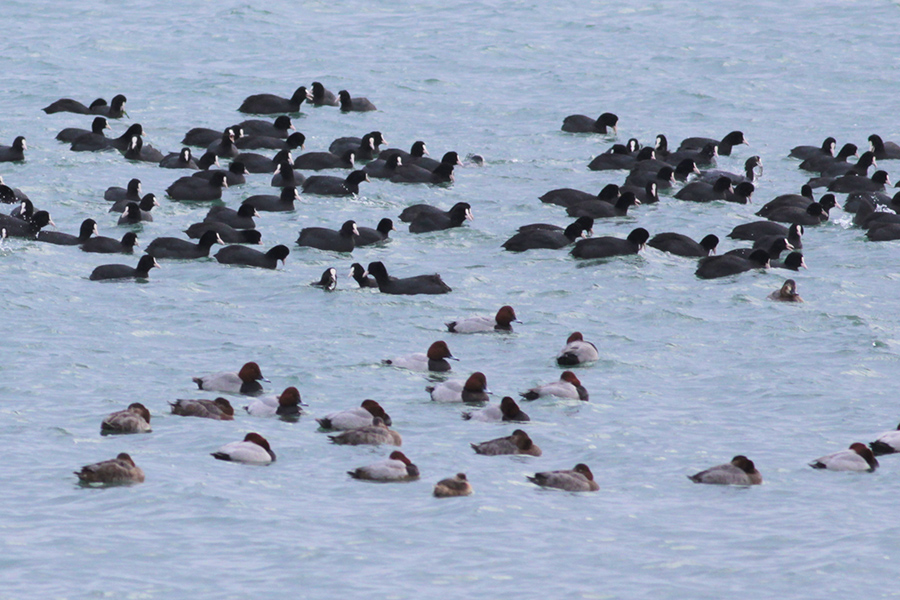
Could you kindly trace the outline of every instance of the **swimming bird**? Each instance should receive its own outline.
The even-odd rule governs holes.
[[[258,363],[250,361],[244,364],[238,372],[220,372],[192,378],[193,382],[197,384],[199,389],[204,390],[256,396],[262,393],[263,389],[259,381],[270,381],[262,376]]]
[[[583,463],[579,463],[571,470],[563,470],[537,473],[532,477],[526,478],[531,482],[543,487],[555,488],[570,491],[595,491],[599,490],[599,486],[594,480],[593,475],[589,467]]]
[[[191,239],[198,239],[207,231],[211,230],[218,233],[224,244],[261,244],[261,234],[258,230],[252,229],[236,229],[225,223],[214,221],[205,221],[198,223],[191,224],[185,232]]]
[[[618,117],[612,113],[603,113],[597,119],[593,119],[585,115],[578,114],[565,117],[562,126],[562,131],[574,133],[596,133],[605,134],[617,132]]]
[[[214,206],[210,208],[203,222],[217,222],[224,223],[236,229],[255,229],[254,217],[259,217],[259,214],[255,208],[251,206],[242,204],[237,210],[222,206]]]
[[[75,472],[81,484],[91,484],[116,485],[140,483],[146,479],[143,470],[136,465],[128,453],[119,453],[116,458],[84,466],[80,471]]]
[[[836,146],[836,142],[835,138],[828,136],[820,146],[808,145],[801,145],[793,147],[790,152],[789,156],[803,160],[816,156],[823,155],[832,157]]]
[[[388,459],[348,471],[349,475],[355,479],[383,482],[411,481],[419,479],[419,470],[401,451],[393,451]]]
[[[876,159],[889,160],[900,159],[900,145],[892,141],[885,142],[878,134],[873,134],[869,136],[868,140],[871,146],[871,150],[874,154]]]
[[[580,203],[576,205],[567,208],[567,214],[572,217],[588,217],[594,219],[609,218],[626,216],[630,207],[642,204],[633,192],[627,191],[622,193],[614,203],[607,202],[595,199]]]
[[[300,394],[296,387],[291,386],[283,390],[281,394],[274,396],[264,396],[256,398],[248,405],[243,408],[252,416],[265,417],[277,416],[284,420],[296,420],[303,412],[301,406],[307,406],[302,402]]]
[[[208,201],[221,199],[222,195],[223,189],[228,187],[225,173],[218,172],[214,174],[209,181],[202,179],[188,176],[180,178],[171,184],[166,190],[167,194],[172,198],[176,200],[187,201]]]
[[[241,204],[251,206],[258,211],[269,212],[289,212],[295,210],[294,202],[300,199],[299,193],[295,187],[283,187],[279,195],[263,194],[257,195],[253,195],[243,200]]]
[[[322,288],[325,291],[333,291],[336,289],[337,281],[337,272],[335,268],[329,266],[322,274],[319,280],[313,282],[309,285]]]
[[[474,219],[469,203],[463,202],[458,202],[450,210],[445,213],[438,211],[420,211],[418,215],[410,222],[409,229],[410,233],[424,233],[434,231],[438,231],[462,226],[465,221]]]
[[[713,234],[709,234],[702,239],[699,243],[685,235],[672,232],[664,232],[656,235],[648,241],[647,245],[668,253],[686,257],[701,257],[708,256],[715,253],[715,250],[719,242],[719,238]]]
[[[372,425],[376,417],[380,418],[386,426],[390,426],[392,422],[390,417],[377,401],[370,399],[362,400],[361,406],[351,409],[329,413],[320,418],[315,419],[323,430],[347,430]]]
[[[737,455],[728,463],[718,465],[687,477],[695,483],[734,485],[758,485],[762,483],[762,476],[755,467],[753,461],[742,455]]]
[[[129,405],[126,409],[114,412],[105,417],[101,424],[101,435],[118,434],[148,433],[152,431],[150,424],[151,416],[149,411],[142,403],[136,402]]]
[[[508,436],[499,438],[476,444],[474,443],[470,444],[476,454],[491,456],[504,455],[528,455],[538,457],[542,455],[542,450],[535,444],[527,433],[520,429],[516,429]]]
[[[382,363],[389,366],[416,371],[422,371],[447,372],[451,370],[451,366],[447,360],[459,360],[452,355],[447,344],[442,339],[431,344],[426,353],[417,353],[405,356],[382,360]]]
[[[522,323],[517,318],[513,307],[506,305],[500,308],[494,316],[474,316],[445,323],[449,332],[456,333],[504,332],[513,332],[511,322]]]
[[[356,281],[361,288],[377,288],[378,285],[374,278],[367,275],[365,269],[358,263],[353,263],[351,266],[350,276]]]
[[[148,279],[150,269],[160,266],[152,256],[145,255],[140,258],[136,268],[121,264],[109,264],[96,267],[92,272],[89,279],[93,281],[123,279]]]
[[[291,132],[296,130],[289,115],[281,115],[271,122],[266,120],[258,119],[245,120],[232,127],[231,129],[239,128],[242,132],[242,136],[261,136],[287,139]]]
[[[212,245],[224,243],[215,231],[207,230],[199,239],[197,243],[173,237],[159,237],[150,242],[145,251],[148,254],[158,259],[195,259],[208,257]]]
[[[454,476],[440,480],[435,486],[433,492],[434,497],[441,498],[467,496],[473,493],[472,487],[464,473],[458,473]]]
[[[519,394],[526,400],[535,400],[541,397],[549,396],[586,401],[589,401],[589,394],[576,375],[571,371],[564,371],[561,375],[559,380],[545,384],[540,385],[530,389],[526,392]]]
[[[354,238],[358,233],[355,221],[347,220],[338,231],[320,227],[309,227],[301,229],[296,245],[337,252],[352,252],[355,246]]]
[[[346,169],[354,169],[355,154],[352,150],[348,150],[341,155],[336,155],[329,152],[308,152],[298,155],[294,160],[293,165],[295,169],[305,170]]]
[[[106,100],[102,98],[96,98],[88,107],[75,100],[67,98],[63,98],[53,102],[42,110],[47,114],[52,114],[60,112],[69,112],[77,114],[97,114],[116,119],[121,117],[127,115],[123,107],[127,100],[124,95],[118,94],[112,98],[111,103],[107,104]]]
[[[381,293],[397,295],[409,295],[426,294],[431,295],[448,293],[453,290],[444,282],[439,274],[430,274],[401,278],[389,276],[385,267],[381,260],[369,264],[366,272],[374,277]]]
[[[878,468],[879,464],[871,449],[862,443],[857,442],[850,445],[849,449],[823,456],[809,463],[810,466],[816,469],[825,469],[839,471],[873,472]]]
[[[311,86],[312,88],[312,103],[316,106],[341,106],[336,96],[330,91],[326,89],[322,83],[318,82],[313,82]]]
[[[70,144],[82,136],[90,134],[94,134],[103,137],[106,129],[111,129],[105,117],[95,117],[92,122],[91,129],[87,130],[82,128],[65,128],[56,135],[55,139],[61,142]]]
[[[86,219],[81,223],[79,234],[75,235],[62,232],[41,230],[36,234],[36,240],[57,245],[76,246],[85,242],[97,233],[97,223],[92,219]]]
[[[365,97],[351,97],[348,91],[342,89],[338,94],[340,101],[340,109],[344,112],[367,112],[377,110],[375,105]]]
[[[20,162],[25,160],[24,152],[27,148],[26,139],[22,136],[18,136],[14,140],[11,146],[0,145],[0,162]]]
[[[578,240],[570,253],[574,258],[605,258],[624,255],[637,254],[650,237],[648,231],[643,228],[636,228],[624,239],[607,236]]]
[[[218,251],[215,255],[217,261],[222,264],[232,264],[272,269],[277,268],[278,261],[284,263],[290,251],[286,246],[282,245],[275,246],[264,253],[254,249],[239,245],[230,245]]]
[[[305,86],[300,86],[295,91],[290,98],[286,98],[267,93],[251,95],[245,98],[238,109],[241,113],[262,114],[293,113],[300,112],[300,107],[304,101],[312,101],[312,96],[307,90]]]
[[[388,428],[380,417],[374,417],[371,425],[346,430],[338,434],[328,436],[331,442],[338,445],[380,445],[384,444],[398,446],[402,446],[402,438],[399,433]]]
[[[770,300],[785,302],[803,302],[803,301],[796,289],[796,282],[792,279],[787,279],[779,289],[774,291],[767,296]]]
[[[344,178],[320,175],[308,177],[302,184],[302,188],[304,193],[316,195],[336,197],[345,197],[359,195],[359,185],[363,182],[369,182],[368,174],[362,170],[355,170],[350,173]]]
[[[692,137],[684,139],[679,146],[679,150],[688,149],[700,149],[712,144],[716,145],[718,154],[724,156],[730,156],[734,146],[743,144],[750,145],[741,131],[732,131],[725,136],[720,140],[716,140],[711,138],[697,137]]]
[[[425,388],[434,402],[458,402],[475,403],[488,402],[488,392],[485,374],[475,371],[466,381],[453,380],[442,382],[434,386],[429,386]]]
[[[171,153],[163,157],[159,164],[160,168],[181,169],[186,169],[199,170],[199,167],[193,157],[190,148],[184,147],[178,152]]]
[[[80,247],[82,251],[92,253],[112,253],[133,254],[135,246],[139,246],[136,234],[130,231],[125,233],[120,240],[104,236],[98,236],[92,237],[83,242]]]
[[[266,465],[276,461],[276,456],[266,439],[258,433],[252,432],[246,434],[242,441],[228,443],[210,455],[219,460],[255,465]]]
[[[573,366],[596,361],[600,358],[596,345],[590,342],[585,341],[581,332],[575,331],[566,339],[566,345],[559,352],[556,359],[559,366]]]
[[[222,397],[219,397],[213,400],[201,399],[181,399],[177,400],[173,403],[169,403],[171,408],[171,414],[182,416],[190,416],[215,420],[233,420],[234,416],[234,409],[228,400]]]
[[[541,202],[545,203],[558,205],[567,208],[592,200],[599,200],[614,204],[620,194],[619,186],[615,184],[607,184],[597,195],[571,188],[561,188],[552,190],[539,197]],[[671,167],[667,167],[671,171]]]
[[[390,232],[395,230],[392,219],[387,218],[382,218],[374,229],[367,227],[357,227],[357,235],[354,240],[355,247],[372,245],[389,240],[389,236]]]
[[[897,429],[888,431],[878,436],[875,441],[871,442],[869,445],[872,450],[874,455],[877,456],[888,454],[892,454],[900,451],[900,424]]]
[[[702,279],[710,279],[728,276],[751,270],[769,267],[769,255],[765,250],[759,249],[753,251],[748,259],[734,254],[726,254],[719,256],[711,256],[700,259],[695,275]]]
[[[530,421],[529,417],[518,405],[512,397],[506,396],[501,401],[499,405],[490,405],[475,411],[467,411],[462,413],[463,420],[472,420],[484,422],[499,422],[516,421],[523,422]]]

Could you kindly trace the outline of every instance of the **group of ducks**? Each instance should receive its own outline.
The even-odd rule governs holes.
[[[257,362],[247,362],[236,372],[223,372],[192,378],[200,390],[246,396],[253,399],[244,408],[249,415],[295,421],[303,414],[300,392],[294,387],[288,387],[280,395],[266,396],[260,381],[266,381]],[[321,431],[338,432],[328,436],[335,445],[373,445],[402,446],[402,435],[391,429],[392,419],[377,401],[366,398],[359,407],[330,413],[316,419]],[[809,463],[812,468],[842,471],[874,471],[879,465],[875,456],[900,452],[900,429],[886,432],[870,444],[852,443],[848,449],[820,457]],[[144,472],[127,453],[119,453],[116,458],[85,466],[75,473],[82,484],[114,485],[140,483],[146,478]],[[420,470],[401,450],[395,450],[385,459],[347,471],[352,478],[378,482],[405,482],[420,479]],[[763,479],[752,460],[739,454],[729,461],[687,477],[695,483],[748,486],[761,484]],[[215,459],[252,465],[269,465],[277,459],[267,439],[257,432],[250,432],[241,440],[226,444],[211,453]],[[485,375],[477,371],[463,383],[450,381],[426,389],[435,402],[456,402],[467,405],[484,405],[489,401]],[[526,479],[540,486],[571,491],[597,491],[599,487],[590,468],[579,462],[572,469],[538,472]],[[427,352],[384,360],[385,365],[422,372],[443,373],[451,370],[447,359],[454,360],[446,341],[440,340],[432,343]],[[101,423],[101,435],[151,433],[149,410],[142,403],[133,403],[125,409],[108,415]],[[477,454],[489,456],[507,455],[542,456],[542,451],[524,430],[516,429],[508,436],[470,445]],[[213,399],[181,399],[170,404],[172,414],[219,420],[234,420],[236,411],[224,396]],[[449,332],[481,333],[488,332],[512,332],[511,323],[518,322],[511,306],[503,306],[494,317],[478,316],[446,323]],[[587,393],[572,371],[566,370],[558,381],[533,388],[521,394],[525,400],[534,400],[543,396],[588,400]],[[500,404],[462,413],[463,418],[489,422],[529,422],[529,418],[511,397],[505,396]],[[596,346],[584,340],[581,332],[574,332],[555,359],[561,367],[580,365],[587,366],[600,358]],[[439,498],[470,495],[474,490],[464,472],[436,482],[432,494]]]
[[[244,408],[249,415],[296,421],[303,414],[300,393],[295,387],[288,387],[279,395],[265,396],[260,381],[266,381],[257,362],[247,362],[236,372],[223,372],[192,378],[200,390],[246,396],[253,399]],[[327,437],[336,445],[375,445],[402,446],[402,436],[391,428],[392,419],[377,401],[366,399],[356,408],[330,413],[316,419],[321,431],[337,432]],[[85,466],[75,473],[82,484],[118,485],[144,482],[145,474],[127,453],[119,453],[116,458]],[[348,472],[355,479],[383,482],[402,482],[420,479],[419,468],[402,452],[394,449],[387,458]],[[215,459],[254,465],[269,465],[277,459],[266,437],[251,431],[241,440],[229,443],[210,453]],[[483,405],[489,401],[484,373],[475,373],[464,383],[448,381],[427,389],[435,402],[457,402],[468,405]],[[570,470],[539,472],[527,478],[540,486],[575,491],[595,491],[599,488],[588,465],[580,463]],[[149,410],[142,403],[134,403],[109,415],[101,422],[101,435],[151,433]],[[391,367],[436,373],[450,371],[447,359],[454,360],[446,341],[432,343],[427,352],[382,361]],[[542,456],[542,451],[522,429],[515,429],[511,435],[470,445],[477,454],[489,456],[508,455]],[[234,420],[236,411],[227,398],[180,399],[170,404],[172,414],[219,420]],[[512,332],[511,323],[518,322],[513,307],[503,306],[494,317],[478,316],[445,323],[450,333]],[[463,418],[488,422],[526,422],[531,420],[508,395],[497,405],[462,413]],[[565,371],[559,381],[533,388],[521,395],[528,400],[550,395],[587,400],[587,393],[571,371]],[[600,359],[596,347],[577,332],[571,335],[556,358],[561,367],[593,362]],[[436,482],[432,493],[438,498],[471,495],[472,487],[464,472]]]
[[[294,129],[286,113],[297,113],[304,102],[356,111],[375,110],[371,102],[340,92],[340,101],[317,82],[310,92],[301,86],[289,99],[262,93],[246,98],[239,112],[280,115],[274,122],[248,120],[222,130],[189,130],[183,143],[207,148],[202,158],[195,161],[189,148],[165,156],[142,144],[143,128],[137,123],[117,139],[103,136],[108,120],[124,117],[124,96],[86,106],[64,99],[43,109],[48,113],[64,110],[95,116],[92,131],[59,133],[73,151],[116,149],[130,159],[196,171],[195,176],[180,178],[165,190],[172,199],[191,202],[222,199],[222,188],[242,183],[249,172],[270,173],[281,194],[248,197],[237,210],[217,205],[187,231],[197,244],[176,238],[156,238],[134,268],[127,265],[100,265],[90,276],[91,280],[146,278],[158,259],[190,259],[206,257],[214,244],[231,244],[214,256],[221,263],[273,268],[290,253],[283,244],[262,253],[244,246],[261,242],[253,220],[262,211],[290,211],[301,189],[306,193],[343,196],[356,194],[360,183],[376,176],[402,183],[447,183],[453,181],[453,167],[462,163],[456,152],[447,152],[440,161],[430,161],[424,143],[416,141],[410,150],[378,150],[385,141],[380,132],[334,140],[328,152],[300,154],[295,161],[290,151],[303,148],[305,137]],[[630,171],[622,186],[609,185],[596,195],[564,187],[544,194],[540,201],[561,205],[577,220],[567,227],[538,223],[522,227],[502,247],[511,251],[569,247],[574,258],[601,259],[638,253],[645,244],[673,254],[700,258],[696,276],[711,279],[767,266],[782,252],[801,248],[802,228],[824,222],[835,203],[833,192],[814,203],[811,188],[825,185],[835,193],[849,193],[847,209],[857,205],[859,224],[888,233],[893,222],[880,223],[895,201],[884,194],[887,176],[866,177],[875,160],[894,159],[895,144],[870,136],[871,149],[854,166],[845,160],[854,153],[847,149],[834,156],[835,142],[830,138],[820,147],[796,148],[791,152],[818,174],[801,193],[780,195],[758,212],[768,220],[739,226],[728,237],[753,241],[753,247],[711,257],[720,240],[712,233],[698,243],[674,231],[653,236],[639,226],[627,238],[591,237],[594,220],[626,215],[629,207],[659,201],[658,191],[680,187],[673,197],[693,202],[749,202],[762,164],[758,156],[749,158],[742,174],[714,170],[716,158],[747,142],[738,130],[721,139],[687,138],[671,153],[664,135],[657,136],[654,147],[642,148],[637,140],[615,146],[590,162],[591,170],[621,169]],[[137,242],[133,231],[120,240],[96,237],[96,222],[85,220],[78,235],[41,231],[51,221],[46,211],[37,211],[21,191],[0,184],[0,201],[20,203],[15,215],[0,215],[2,236],[28,237],[56,244],[79,245],[86,251],[131,253]],[[334,444],[402,444],[400,435],[390,429],[391,419],[378,403],[368,399],[359,407],[317,419],[322,429],[342,432],[329,437]],[[394,223],[385,218],[376,228],[362,228],[350,219],[338,230],[303,228],[296,244],[329,251],[350,252],[356,247],[387,240]],[[393,278],[378,260],[365,269],[354,263],[351,275],[360,287],[371,287],[388,294],[442,294],[452,291],[438,274]],[[868,447],[855,442],[848,450],[816,459],[810,466],[838,470],[873,470],[879,465],[873,455],[900,449],[900,433],[888,433]],[[472,218],[471,205],[462,201],[446,211],[427,205],[410,206],[398,217],[415,233],[459,227]],[[111,460],[83,467],[77,474],[83,483],[119,484],[144,481],[144,472],[124,452]],[[151,209],[159,204],[153,194],[141,194],[140,182],[134,178],[126,188],[109,188],[104,196],[123,212],[122,225],[152,220]],[[239,371],[194,379],[201,390],[257,396],[262,394],[260,368],[249,362]],[[447,381],[425,388],[433,401],[485,404],[489,395],[485,374],[476,371],[464,381]],[[267,465],[277,459],[266,438],[254,432],[211,453],[218,460]],[[737,455],[731,462],[689,476],[694,482],[745,485],[759,484],[763,479],[750,459]],[[407,481],[419,478],[419,468],[397,449],[387,459],[349,472],[353,478],[380,481]],[[541,486],[576,491],[599,490],[589,467],[581,462],[572,469],[538,473],[528,479]],[[252,415],[298,418],[302,411],[298,389],[288,387],[280,395],[257,398],[245,408]],[[437,341],[423,354],[385,360],[393,367],[436,372],[446,372],[453,357],[445,341]],[[149,433],[150,412],[137,402],[103,420],[103,433]],[[493,316],[447,322],[448,333],[509,331],[516,318],[513,308],[505,305]],[[522,429],[517,429],[509,436],[471,445],[477,453],[541,455],[541,450]],[[220,397],[213,400],[180,400],[172,404],[172,414],[231,420],[236,412],[227,399]],[[546,396],[588,400],[588,393],[573,371],[565,370],[559,380],[523,392],[526,401]],[[464,418],[483,421],[528,422],[528,415],[507,395],[497,405],[466,412]],[[575,332],[557,358],[559,366],[587,365],[599,359],[596,347]],[[564,132],[615,134],[618,117],[607,112],[597,119],[575,114],[564,119]],[[433,493],[440,497],[471,494],[472,488],[464,473],[438,482]],[[347,177],[304,176],[299,169],[354,168],[358,161],[367,163]],[[25,138],[0,149],[0,160],[24,160]],[[793,279],[768,296],[776,300],[800,302]],[[337,270],[330,267],[315,285],[334,290]],[[796,252],[776,266],[796,270],[806,265]],[[274,160],[245,150],[263,148],[278,150]],[[221,158],[232,159],[228,170],[209,170]]]

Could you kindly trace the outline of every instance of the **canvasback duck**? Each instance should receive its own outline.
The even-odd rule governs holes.
[[[593,475],[589,467],[583,463],[579,463],[571,470],[562,470],[536,473],[533,477],[528,477],[528,480],[542,487],[556,488],[568,491],[595,491],[599,490],[599,486],[594,480]]]
[[[517,429],[511,435],[476,444],[474,443],[470,444],[476,454],[486,455],[490,456],[520,454],[538,457],[542,455],[542,451],[531,439],[525,431]]]
[[[255,399],[249,405],[244,407],[250,415],[264,417],[278,416],[283,420],[296,420],[303,412],[300,406],[306,406],[301,400],[300,394],[296,387],[291,386],[285,389],[280,395],[274,396],[266,396]]]
[[[441,480],[434,486],[433,495],[438,498],[466,496],[471,495],[473,491],[472,487],[464,473],[457,473],[455,476]]]
[[[385,444],[397,446],[402,446],[402,438],[400,434],[395,431],[389,429],[388,427],[380,417],[374,417],[371,425],[361,427],[347,430],[339,434],[328,436],[332,443],[340,445],[378,445]]]
[[[857,442],[850,445],[848,449],[844,450],[821,457],[809,463],[809,466],[818,469],[825,469],[839,471],[859,471],[872,472],[878,468],[879,464],[871,449],[861,443]]]
[[[803,302],[803,301],[796,289],[796,282],[792,279],[787,279],[779,289],[774,291],[767,296],[767,298],[775,301],[790,302]]]
[[[395,451],[390,454],[389,458],[348,472],[350,476],[356,479],[384,482],[399,481],[412,481],[419,478],[419,470],[401,451]]]
[[[597,348],[593,343],[585,341],[582,334],[576,331],[571,334],[567,339],[565,347],[558,353],[557,362],[560,366],[572,366],[589,362],[593,362],[599,360],[599,354]]]
[[[110,434],[119,434],[148,433],[152,431],[150,425],[151,416],[149,411],[143,404],[135,402],[129,405],[126,409],[114,412],[105,417],[101,424],[101,434],[105,435]]]
[[[391,419],[377,401],[371,399],[367,399],[362,402],[360,407],[326,414],[323,418],[316,419],[322,429],[329,430],[349,430],[372,425],[375,417],[380,418],[389,427],[392,423]]]
[[[201,390],[250,395],[260,395],[263,390],[259,380],[268,382],[269,380],[263,377],[257,362],[248,362],[242,366],[239,372],[221,372],[192,378]]]
[[[258,465],[267,465],[276,460],[276,456],[266,439],[258,433],[252,432],[245,435],[244,441],[233,442],[226,444],[210,455],[219,460]]]
[[[427,353],[417,353],[406,356],[383,360],[382,364],[415,371],[425,371],[446,372],[451,370],[451,366],[446,360],[458,360],[451,353],[445,341],[435,341],[428,349]]]
[[[144,482],[145,477],[144,472],[138,468],[128,453],[120,453],[116,458],[85,466],[79,471],[75,472],[81,484],[89,484],[118,485]]]
[[[191,416],[216,420],[233,420],[234,414],[234,409],[226,398],[219,397],[214,400],[198,399],[180,399],[173,403],[170,403],[172,415]]]
[[[572,371],[564,371],[561,375],[559,380],[554,382],[537,386],[521,394],[524,399],[529,400],[533,400],[545,396],[557,396],[557,397],[587,401],[589,400],[589,395],[586,389],[582,386],[580,381]]]
[[[869,444],[875,456],[890,454],[900,451],[900,424],[897,429],[886,432],[882,434],[874,441]]]
[[[513,398],[506,396],[501,401],[499,405],[492,405],[476,411],[463,412],[461,417],[465,420],[472,420],[486,422],[525,421],[530,421],[529,416],[523,412]]]
[[[471,317],[445,323],[449,332],[458,333],[468,333],[491,332],[495,331],[504,332],[512,332],[511,322],[522,323],[517,318],[514,309],[510,306],[506,305],[499,309],[494,317],[482,316]]]
[[[753,461],[742,455],[737,455],[728,463],[718,465],[687,477],[692,481],[696,483],[734,485],[758,485],[762,483],[762,476],[755,467]]]
[[[487,389],[486,378],[482,372],[474,372],[466,381],[454,380],[443,382],[435,386],[429,386],[424,389],[430,394],[432,400],[438,402],[485,402],[489,400],[488,396],[491,392]]]

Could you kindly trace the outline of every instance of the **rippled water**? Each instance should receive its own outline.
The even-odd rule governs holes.
[[[100,284],[86,280],[95,265],[121,260],[38,243],[7,241],[0,248],[4,359],[0,365],[0,436],[6,447],[0,490],[0,598],[497,597],[509,594],[596,598],[885,597],[895,583],[897,463],[888,456],[871,476],[815,472],[805,463],[896,426],[898,247],[868,242],[839,208],[822,228],[808,228],[803,250],[810,268],[796,276],[805,304],[786,307],[764,299],[787,275],[783,270],[712,281],[696,280],[694,262],[647,249],[639,257],[582,265],[563,252],[504,253],[498,246],[522,223],[568,221],[561,208],[541,204],[536,197],[558,186],[596,191],[624,174],[589,172],[585,164],[614,140],[559,132],[565,114],[612,111],[620,115],[619,139],[719,135],[741,128],[751,142],[719,164],[735,171],[753,153],[766,165],[753,206],[692,205],[669,199],[595,226],[595,235],[624,235],[636,226],[723,239],[768,199],[797,190],[807,177],[786,154],[796,144],[819,144],[828,134],[865,148],[870,132],[896,141],[900,88],[894,31],[898,4],[825,2],[692,3],[672,0],[649,3],[289,3],[5,2],[0,8],[5,30],[0,97],[0,144],[24,134],[30,146],[25,164],[2,164],[0,175],[50,211],[62,231],[74,231],[85,217],[97,218],[102,235],[122,236],[101,192],[138,176],[158,196],[180,173],[114,156],[75,154],[52,138],[63,127],[88,125],[86,117],[38,110],[56,98],[127,95],[130,121],[143,123],[148,143],[171,152],[190,126],[223,127],[243,119],[234,109],[252,92],[287,93],[314,80],[370,98],[381,110],[363,115],[309,108],[294,122],[318,151],[336,137],[380,129],[393,147],[423,139],[437,157],[447,150],[484,155],[486,166],[461,168],[449,189],[365,183],[359,199],[307,198],[293,214],[266,213],[259,221],[265,246],[286,243],[293,249],[285,268],[272,272],[221,266],[213,261],[166,261],[147,283]],[[559,377],[553,356],[574,329],[599,345],[601,361],[578,371],[592,402],[540,401],[522,406],[533,418],[526,428],[545,453],[538,459],[475,456],[468,444],[508,434],[513,427],[461,421],[459,407],[431,405],[423,377],[380,366],[380,359],[425,349],[435,338],[449,341],[459,378],[481,369],[498,398]],[[195,396],[191,376],[238,366],[256,359],[276,391],[295,384],[311,408],[295,425],[243,416],[226,423],[168,416],[168,401]],[[385,405],[423,479],[406,485],[372,485],[349,480],[344,471],[382,458],[385,450],[330,446],[312,418],[371,397]],[[355,251],[352,258],[294,246],[298,229],[311,225],[337,226],[350,217],[368,227],[418,201],[448,206],[462,200],[472,203],[476,220],[462,229],[415,236],[401,228],[386,247]],[[439,271],[455,291],[439,297],[393,297],[356,289],[345,276],[351,262],[384,261],[395,276]],[[129,451],[148,476],[144,485],[114,489],[79,489],[72,470]],[[684,477],[740,453],[753,458],[767,482],[753,490],[694,486]],[[452,318],[492,312],[508,302],[525,322],[513,335],[450,336],[441,325]],[[270,439],[279,461],[266,469],[219,463],[207,453],[254,430]],[[593,495],[539,491],[524,478],[535,471],[568,468],[589,463],[602,489]],[[99,437],[102,416],[139,400],[154,413],[151,436]],[[166,200],[138,234],[144,246],[156,236],[177,235],[207,209]],[[460,470],[468,473],[476,495],[439,502],[430,496],[433,483]],[[225,191],[226,205],[269,190],[268,176],[254,176],[246,186]],[[329,295],[307,285],[332,264],[340,271],[339,291]]]

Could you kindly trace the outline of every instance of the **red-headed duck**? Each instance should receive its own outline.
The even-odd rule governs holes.
[[[522,323],[517,318],[514,309],[510,306],[506,305],[501,307],[493,317],[483,316],[476,316],[449,322],[445,324],[448,328],[448,332],[459,333],[468,333],[491,332],[495,331],[504,332],[512,332],[511,322]]]
[[[258,465],[265,465],[275,461],[276,457],[267,440],[257,433],[252,432],[245,435],[244,441],[233,442],[226,444],[211,454],[215,459],[227,461]]]
[[[538,457],[542,455],[541,449],[533,442],[528,434],[524,430],[516,429],[511,435],[476,444],[471,444],[474,451],[478,454],[491,456],[502,455],[511,455],[516,454],[529,455]]]
[[[433,495],[438,498],[465,496],[471,495],[473,491],[472,487],[464,473],[457,473],[455,476],[441,480],[434,486]]]
[[[755,467],[753,461],[742,455],[737,455],[729,463],[721,464],[687,477],[692,481],[698,483],[732,485],[758,485],[762,483],[762,476]]]
[[[213,419],[214,420],[233,420],[234,414],[234,409],[226,398],[219,397],[214,400],[196,399],[180,399],[173,403],[170,403],[172,414],[183,416],[190,416]]]
[[[900,424],[896,430],[892,430],[882,434],[874,441],[869,444],[875,456],[895,453],[900,451]]]
[[[75,472],[81,484],[93,484],[116,485],[138,483],[144,482],[145,477],[144,472],[138,468],[128,453],[120,453],[116,458],[85,466],[80,471]]]
[[[398,432],[389,429],[379,417],[374,417],[372,425],[357,428],[348,430],[336,435],[328,436],[333,443],[341,445],[375,445],[386,444],[398,446],[402,446],[402,438]]]
[[[401,451],[395,451],[390,454],[389,458],[348,472],[351,477],[358,479],[383,482],[400,481],[411,481],[419,478],[419,470]]]
[[[871,449],[861,443],[857,442],[850,445],[849,449],[830,454],[819,458],[809,463],[809,466],[818,469],[825,469],[839,471],[859,471],[872,472],[878,468],[879,464]]]
[[[110,434],[148,433],[152,431],[150,425],[151,416],[149,411],[143,404],[135,402],[131,404],[124,410],[114,412],[104,418],[101,424],[101,434],[105,435]]]
[[[451,371],[451,366],[446,360],[457,360],[451,353],[445,341],[435,341],[428,349],[427,353],[417,353],[390,359],[386,359],[381,362],[386,365],[417,371],[429,371],[442,372]]]
[[[579,463],[571,470],[563,470],[537,473],[532,477],[528,477],[528,480],[540,486],[562,489],[568,491],[595,491],[599,490],[599,486],[594,480],[593,475],[589,467],[583,463]]]
[[[303,413],[301,406],[305,405],[301,400],[300,394],[296,387],[287,387],[280,395],[260,397],[254,400],[249,405],[244,407],[250,415],[264,417],[278,416],[285,420],[295,420]]]
[[[521,394],[525,400],[534,400],[540,397],[547,396],[554,396],[571,399],[577,399],[585,401],[589,400],[589,396],[587,390],[582,386],[580,381],[572,371],[564,371],[561,375],[559,380],[557,381],[535,387]]]
[[[524,421],[530,421],[529,416],[523,412],[513,398],[507,396],[502,399],[499,405],[492,405],[476,411],[463,412],[461,417],[465,420],[473,420],[485,422]]]
[[[558,353],[557,362],[560,366],[572,366],[584,363],[597,361],[600,357],[596,347],[593,343],[584,341],[583,336],[580,332],[573,332],[566,341],[566,346]]]
[[[201,390],[250,395],[258,395],[262,393],[263,389],[259,381],[269,381],[262,376],[259,365],[254,362],[248,362],[242,366],[238,372],[223,372],[192,378]]]
[[[488,396],[491,392],[487,389],[486,378],[482,372],[474,372],[465,382],[457,380],[446,381],[434,386],[429,386],[424,389],[430,394],[432,400],[438,402],[464,402],[471,403],[488,401]]]
[[[336,412],[330,413],[321,418],[316,419],[322,429],[329,430],[347,430],[372,425],[375,417],[381,418],[385,425],[390,426],[392,423],[390,417],[376,400],[367,399],[362,402],[360,407]]]

